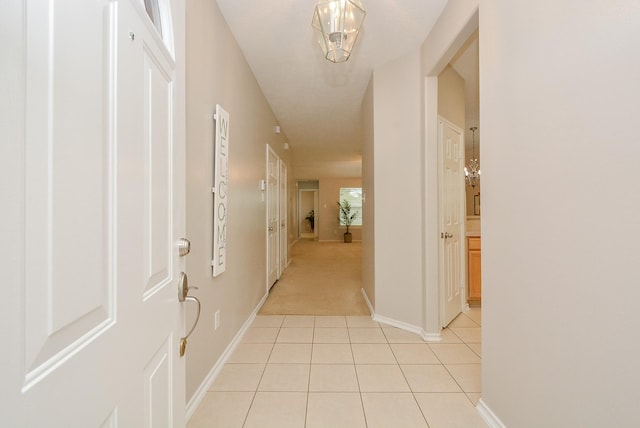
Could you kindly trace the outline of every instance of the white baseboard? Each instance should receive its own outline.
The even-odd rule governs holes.
[[[372,317],[372,319],[375,315],[375,312],[373,307],[368,297],[364,288],[361,288],[361,292],[367,305],[369,310]]]
[[[426,341],[436,342],[442,340],[440,334],[427,334],[421,327],[417,326],[376,314],[372,305],[364,288],[361,288],[361,292],[368,307],[371,314],[372,319],[377,322],[391,326],[419,335]]]
[[[189,421],[204,398],[207,392],[234,351],[244,335],[254,320],[258,312],[268,297],[268,293],[266,293],[238,332],[217,361],[187,404],[186,409],[186,421]]]
[[[423,340],[427,342],[441,342],[442,340],[441,334],[437,333],[429,333],[423,332],[422,337]]]
[[[424,335],[424,331],[421,327],[412,325],[407,323],[376,314],[373,316],[373,320],[378,322],[384,324],[404,330],[408,332],[416,334],[422,337]]]
[[[476,407],[478,412],[484,421],[488,424],[490,428],[506,428],[506,427],[495,414],[486,404],[481,398]]]

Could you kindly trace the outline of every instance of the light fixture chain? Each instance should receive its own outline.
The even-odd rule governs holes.
[[[475,132],[477,129],[477,127],[472,127],[469,129],[473,132],[472,141],[472,158],[469,162],[468,166],[464,168],[465,176],[465,183],[473,188],[479,183],[481,173],[480,169],[479,162],[475,155]]]

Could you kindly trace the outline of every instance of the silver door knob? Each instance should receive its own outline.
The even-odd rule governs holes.
[[[269,232],[273,232],[274,230],[274,229],[271,225],[268,229]]]
[[[445,238],[452,238],[453,236],[453,234],[447,232],[446,234],[445,232]]]
[[[188,285],[188,278],[186,273],[181,272],[179,276],[178,283],[178,297],[180,302],[184,302],[188,296],[189,290],[197,290],[198,287]]]
[[[183,257],[190,253],[190,242],[188,239],[184,238],[180,238],[177,243],[176,245],[178,249],[179,255],[179,256]]]

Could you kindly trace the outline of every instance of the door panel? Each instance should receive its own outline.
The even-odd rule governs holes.
[[[114,139],[109,137],[110,126],[108,113],[111,109],[113,86],[107,77],[114,60],[99,50],[72,64],[65,58],[54,54],[75,36],[75,31],[86,31],[87,38],[73,43],[79,50],[99,42],[107,52],[114,52],[115,43],[112,25],[115,19],[114,9],[106,7],[108,2],[98,2],[90,5],[79,5],[89,19],[70,28],[68,19],[58,11],[70,6],[64,3],[54,10],[52,5],[26,5],[28,21],[25,49],[27,55],[25,131],[24,280],[23,390],[28,391],[49,381],[63,363],[95,340],[104,336],[114,323],[114,266],[113,262],[114,230],[109,209],[111,191],[115,185],[112,173]],[[76,66],[87,72],[88,78],[66,91]],[[75,108],[80,103],[86,106],[87,120],[75,127]],[[70,165],[68,159],[86,156],[86,161]],[[82,264],[77,263],[79,253],[83,253]],[[69,205],[74,207],[74,215],[69,215]]]
[[[175,130],[183,130],[183,118],[174,111],[176,63],[146,14],[143,3],[137,0],[24,2],[20,12],[25,14],[12,27],[12,48],[21,52],[22,88],[11,92],[18,104],[25,105],[15,127],[23,130],[20,142],[10,142],[16,156],[14,169],[0,169],[1,182],[15,182],[18,196],[10,204],[20,208],[21,216],[12,217],[10,227],[24,232],[8,265],[23,274],[11,285],[20,291],[9,309],[0,312],[16,323],[0,323],[0,334],[12,346],[5,364],[0,365],[1,391],[4,402],[0,426],[51,427],[184,426],[184,361],[178,357],[179,338],[183,332],[183,312],[176,293],[177,274],[184,267],[173,244],[184,232],[183,196],[184,168],[184,138]]]
[[[464,195],[463,166],[464,162],[463,153],[463,140],[461,130],[446,121],[439,120],[439,135],[441,151],[441,188],[442,192],[440,201],[441,209],[441,235],[443,243],[441,254],[441,321],[443,327],[449,324],[462,310],[464,276],[462,258],[464,254],[462,234],[464,230],[464,206],[463,199]]]
[[[108,113],[111,109],[113,87],[108,80],[108,72],[114,60],[98,50],[72,63],[53,54],[65,43],[77,38],[74,31],[82,31],[87,37],[72,43],[83,50],[96,43],[105,46],[106,52],[114,52],[115,42],[112,27],[116,14],[103,2],[79,5],[89,18],[71,28],[66,17],[49,6],[27,4],[30,23],[38,29],[27,27],[27,64],[40,64],[27,69],[26,123],[35,125],[26,127],[25,164],[25,308],[25,388],[30,388],[64,360],[107,330],[113,323],[114,266],[111,251],[114,245],[114,230],[109,211],[110,193],[115,186],[112,172],[114,139],[109,137],[110,126]],[[73,86],[69,80],[76,66],[86,70],[87,78]],[[85,107],[87,120],[75,127],[75,111],[77,104]],[[75,277],[86,279],[84,286],[68,279]],[[70,166],[67,159],[87,159]],[[75,211],[73,216],[68,215],[69,204],[73,204]],[[78,251],[83,253],[82,264],[77,263]]]
[[[171,391],[171,385],[172,377],[171,370],[172,362],[171,353],[172,347],[170,336],[151,358],[144,369],[144,396],[145,400],[144,404],[145,414],[144,427],[168,427],[172,426],[171,414],[172,404],[172,396],[166,392]]]
[[[144,229],[145,257],[145,281],[144,286],[145,298],[157,288],[170,284],[172,277],[172,253],[170,245],[172,233],[171,214],[171,171],[170,164],[173,139],[171,137],[172,115],[171,101],[172,93],[171,66],[148,46],[143,52],[144,58],[143,68],[144,110],[144,138],[144,170],[149,172],[144,176],[144,220],[147,225]]]

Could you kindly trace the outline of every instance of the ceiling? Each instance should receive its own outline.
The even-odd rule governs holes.
[[[315,179],[329,176],[361,177],[361,138],[360,134],[361,102],[373,69],[420,47],[445,6],[448,0],[362,0],[367,13],[363,26],[350,59],[344,63],[334,64],[324,59],[311,27],[311,19],[316,0],[216,0],[272,109],[291,148],[294,176],[298,179]],[[454,67],[461,74],[468,67],[469,57],[458,55],[459,67]]]

